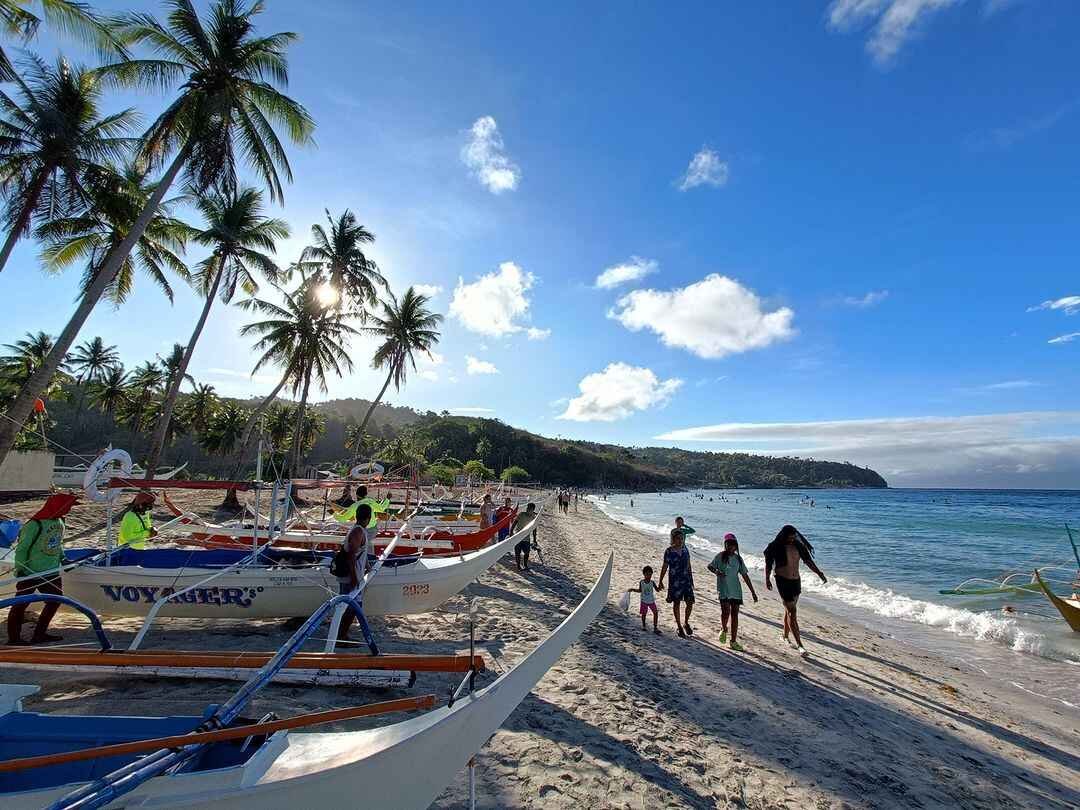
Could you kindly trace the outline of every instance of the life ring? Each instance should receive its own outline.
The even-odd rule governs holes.
[[[384,467],[378,463],[372,462],[367,462],[356,465],[349,472],[349,478],[359,478],[364,475],[369,475],[374,474],[381,475],[384,471]]]
[[[98,457],[89,467],[84,475],[83,486],[84,493],[89,500],[100,503],[113,502],[121,495],[120,489],[113,489],[101,486],[102,475],[111,465],[119,464],[119,477],[130,477],[132,472],[132,460],[128,452],[121,449],[110,449]]]

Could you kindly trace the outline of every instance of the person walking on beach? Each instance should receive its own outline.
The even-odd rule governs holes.
[[[507,496],[504,501],[504,505],[498,508],[494,514],[494,524],[499,524],[513,512],[512,499]],[[510,520],[506,525],[498,531],[498,540],[504,540],[510,533]]]
[[[493,525],[495,509],[491,494],[488,493],[484,495],[480,508],[480,520],[479,525],[480,529],[488,528]]]
[[[540,553],[540,548],[537,543],[537,529],[534,522],[537,516],[535,503],[527,503],[525,512],[518,515],[514,521],[513,530],[515,534],[533,523],[533,528],[530,536],[516,543],[514,548],[515,560],[518,570],[529,571],[529,561],[530,551],[533,547]],[[522,557],[524,561],[524,568],[522,564]]]
[[[20,580],[16,585],[16,595],[21,596],[38,592],[44,594],[63,595],[61,576],[57,569],[63,565],[63,539],[65,531],[64,518],[78,501],[74,495],[56,494],[48,497],[42,506],[21,528],[15,552],[14,573]],[[62,640],[61,636],[48,634],[48,628],[60,605],[55,602],[46,602],[41,610],[30,643],[20,637],[26,609],[24,604],[10,608],[7,619],[8,645],[22,645]]]
[[[665,551],[659,579],[659,589],[663,591],[665,574],[670,573],[669,584],[666,601],[672,605],[678,636],[682,638],[694,635],[689,621],[695,599],[693,578],[689,552],[685,545],[684,533],[676,527],[670,531],[670,546]],[[684,617],[680,617],[680,604],[685,604]]]
[[[740,577],[744,580],[755,603],[758,598],[744,562],[741,557],[736,536],[729,532],[724,538],[724,550],[716,555],[707,569],[716,575],[718,596],[721,606],[721,617],[722,625],[719,641],[723,644],[728,638],[728,631],[730,622],[730,648],[734,651],[744,651],[737,641],[740,608],[743,600]]]
[[[652,580],[653,570],[651,566],[645,566],[642,570],[642,578],[639,582],[637,588],[628,589],[628,593],[640,593],[640,617],[643,631],[647,629],[646,624],[647,613],[651,611],[653,619],[653,631],[657,636],[662,634],[658,627],[658,611],[655,598],[655,592],[658,586]],[[660,590],[664,589],[659,585]]]
[[[334,559],[334,571],[339,581],[339,593],[346,594],[356,590],[365,573],[370,544],[370,537],[375,532],[367,527],[372,515],[371,505],[362,502],[357,508],[355,515],[356,521],[345,539],[342,551]],[[349,606],[342,617],[337,634],[338,641],[349,641],[348,631],[356,617],[355,611]]]
[[[794,645],[802,656],[808,654],[803,646],[797,616],[797,604],[801,591],[800,562],[804,562],[825,584],[828,580],[813,560],[813,546],[793,525],[784,525],[775,538],[765,549],[764,554],[766,564],[765,581],[768,590],[772,590],[771,575],[775,568],[777,590],[785,608],[783,635],[785,640],[791,645],[790,635],[794,635]]]

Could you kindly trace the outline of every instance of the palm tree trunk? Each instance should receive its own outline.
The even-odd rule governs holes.
[[[73,315],[58,338],[42,365],[23,386],[6,413],[7,418],[0,421],[0,465],[11,449],[19,432],[30,415],[34,401],[43,394],[92,311],[145,230],[190,153],[192,145],[190,141],[183,147],[161,179],[133,227],[123,241],[107,255],[93,281],[83,294]]]
[[[280,381],[270,394],[260,403],[250,416],[244,428],[238,448],[235,454],[236,460],[231,479],[236,480],[241,473],[244,461],[244,456],[250,444],[253,429],[262,414],[277,397],[286,384],[291,374],[291,370],[287,370]]]
[[[0,252],[0,273],[3,270],[16,244],[27,231],[33,211],[37,204],[51,170],[43,167],[34,178],[28,190],[28,195],[17,220],[8,235]]]
[[[304,382],[301,399],[297,411],[297,418],[293,433],[293,461],[290,472],[291,477],[297,477],[303,450],[303,422],[309,390],[311,373],[310,368],[305,371]]]
[[[391,368],[386,380],[375,401],[372,402],[359,428],[358,432],[362,435],[367,424],[375,409],[378,405],[385,393],[390,383],[394,373],[394,368]]]
[[[165,443],[168,429],[182,382],[185,377],[190,361],[202,332],[215,299],[223,276],[224,259],[221,260],[212,285],[207,294],[205,303],[197,323],[188,343],[179,368],[167,391],[161,412],[151,440],[151,445],[146,464],[146,479],[153,479]]]

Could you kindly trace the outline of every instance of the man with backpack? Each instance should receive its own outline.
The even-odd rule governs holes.
[[[16,587],[16,596],[36,593],[62,595],[61,575],[58,570],[63,564],[63,538],[65,527],[63,519],[78,500],[74,495],[56,494],[49,497],[38,511],[21,528],[16,549],[14,571],[20,579]],[[49,634],[47,630],[59,607],[59,603],[49,602],[44,604],[30,642],[21,638],[21,631],[27,605],[18,605],[10,608],[7,620],[8,645],[22,645],[63,640],[60,636]]]

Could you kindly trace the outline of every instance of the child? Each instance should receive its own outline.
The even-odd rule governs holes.
[[[756,603],[758,599],[746,567],[738,551],[738,542],[735,534],[729,533],[724,536],[724,551],[718,554],[708,566],[708,570],[716,574],[718,595],[722,610],[722,629],[719,640],[722,644],[727,640],[729,621],[731,630],[730,647],[733,651],[743,651],[743,647],[737,643],[737,638],[740,607],[742,603],[742,590],[739,581],[740,575],[746,583]]]
[[[664,590],[652,581],[653,569],[649,566],[645,566],[642,570],[643,579],[639,583],[638,588],[632,588],[627,591],[641,593],[640,604],[640,616],[643,630],[646,630],[646,615],[651,610],[653,617],[653,632],[658,635],[662,635],[657,626],[658,618],[658,612],[655,599],[655,590]]]

